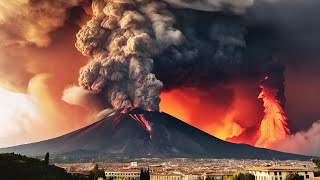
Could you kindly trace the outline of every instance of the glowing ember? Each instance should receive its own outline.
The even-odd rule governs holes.
[[[263,100],[265,109],[264,112],[264,117],[260,125],[259,132],[260,134],[255,146],[262,147],[270,147],[273,143],[277,141],[286,139],[286,138],[290,133],[288,128],[287,127],[287,119],[284,111],[278,99],[277,98],[277,89],[273,89],[270,87],[266,85],[262,85],[260,86],[262,90],[258,98]],[[264,79],[266,80],[269,78],[267,77]]]

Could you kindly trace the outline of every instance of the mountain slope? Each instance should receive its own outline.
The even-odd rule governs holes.
[[[235,144],[223,141],[185,123],[169,115],[164,113],[144,111],[136,108],[122,111],[118,111],[98,122],[73,132],[60,137],[40,142],[12,147],[0,149],[0,152],[14,152],[33,156],[42,155],[49,151],[52,154],[57,154],[80,150],[104,153],[110,155],[125,155],[137,157],[201,157],[224,158],[273,159],[308,159],[308,157],[304,156],[285,153],[259,148],[241,144]]]

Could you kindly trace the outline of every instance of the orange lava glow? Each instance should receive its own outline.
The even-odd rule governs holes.
[[[217,95],[217,97],[203,90],[199,90],[190,88],[180,89],[173,90],[169,92],[162,92],[160,96],[161,97],[160,110],[169,114],[193,126],[219,138],[225,140],[231,137],[240,135],[244,130],[247,124],[238,121],[241,113],[241,110],[247,107],[244,102],[243,104],[244,106],[238,109],[235,109],[235,102],[225,103],[224,98]]]
[[[262,85],[260,86],[262,90],[258,98],[263,100],[265,110],[264,111],[265,114],[263,119],[261,122],[259,129],[259,137],[256,143],[255,142],[255,146],[267,148],[277,141],[283,140],[287,138],[290,133],[289,129],[287,127],[287,119],[284,111],[280,104],[279,100],[276,98],[277,92],[277,90],[271,89]]]

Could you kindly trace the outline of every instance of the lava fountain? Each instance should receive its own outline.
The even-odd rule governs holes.
[[[269,147],[275,142],[277,141],[286,139],[290,133],[289,129],[287,127],[287,118],[279,100],[277,99],[278,89],[273,89],[272,86],[269,86],[263,83],[262,84],[261,86],[260,86],[262,90],[258,97],[258,98],[263,100],[263,105],[265,109],[264,112],[264,117],[260,124],[259,131],[260,134],[255,146],[260,147],[265,147],[263,148]],[[267,75],[264,80],[268,81],[269,77]]]

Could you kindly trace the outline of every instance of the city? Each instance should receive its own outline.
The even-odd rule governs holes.
[[[143,158],[141,159],[133,159],[137,161],[130,162],[114,163],[102,162],[63,164],[55,164],[56,166],[64,168],[68,173],[89,175],[90,171],[95,164],[97,164],[99,168],[105,172],[105,179],[121,179],[125,180],[134,179],[140,179],[140,175],[141,169],[149,170],[150,174],[150,180],[193,180],[204,179],[202,180],[210,179],[219,180],[231,178],[236,174],[240,172],[253,174],[256,180],[284,180],[288,174],[297,173],[307,179],[314,178],[316,169],[316,167],[314,163],[310,161],[304,161],[288,160],[284,161],[276,160],[250,160],[246,159],[242,160],[230,159],[198,159],[176,158],[173,159]]]

